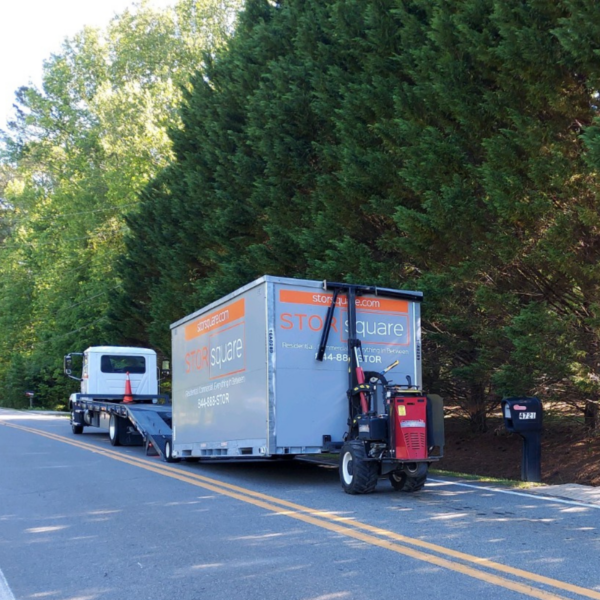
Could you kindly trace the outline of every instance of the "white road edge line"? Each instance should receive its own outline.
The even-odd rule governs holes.
[[[0,568],[0,600],[15,600],[15,598],[1,569]]]
[[[542,500],[560,503],[568,505],[576,506],[595,509],[600,509],[600,505],[586,503],[568,500],[552,496],[543,496],[541,495],[500,489],[486,486],[482,486],[451,481],[428,478],[428,482],[432,482],[445,485],[451,485],[470,488],[480,490],[519,496],[531,499]]]

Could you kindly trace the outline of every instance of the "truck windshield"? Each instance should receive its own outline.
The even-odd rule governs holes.
[[[146,370],[145,358],[141,356],[130,356],[104,355],[101,358],[101,372],[106,373],[117,373],[144,374]]]

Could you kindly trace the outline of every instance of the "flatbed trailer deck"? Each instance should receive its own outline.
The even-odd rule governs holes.
[[[123,402],[123,395],[94,395],[78,393],[70,396],[71,422],[73,433],[81,434],[85,426],[103,427],[108,429],[110,442],[113,446],[124,445],[145,445],[147,455],[157,455],[166,460],[170,460],[170,445],[172,441],[172,405],[168,396],[163,394],[143,395],[134,395],[132,402]]]

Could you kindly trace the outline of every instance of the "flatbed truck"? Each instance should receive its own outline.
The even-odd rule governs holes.
[[[83,353],[70,353],[64,357],[64,371],[66,375],[81,382],[81,391],[70,395],[68,403],[72,432],[78,436],[87,427],[96,427],[108,431],[110,442],[113,446],[126,445],[145,445],[147,454],[159,455],[165,459],[172,439],[172,406],[168,395],[159,393],[160,378],[155,351],[150,349],[112,346],[89,347]],[[73,376],[73,359],[76,355],[82,358],[82,377]]]

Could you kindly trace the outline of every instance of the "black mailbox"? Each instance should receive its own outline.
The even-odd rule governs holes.
[[[526,397],[524,398],[511,398],[502,400],[502,409],[504,417],[505,425],[508,431],[519,433],[524,432],[541,431],[542,427],[542,416],[543,414],[541,401],[536,397]]]
[[[541,482],[541,437],[543,414],[542,402],[536,397],[519,397],[502,399],[502,411],[505,425],[508,431],[519,434],[523,440],[521,477],[524,481]]]

